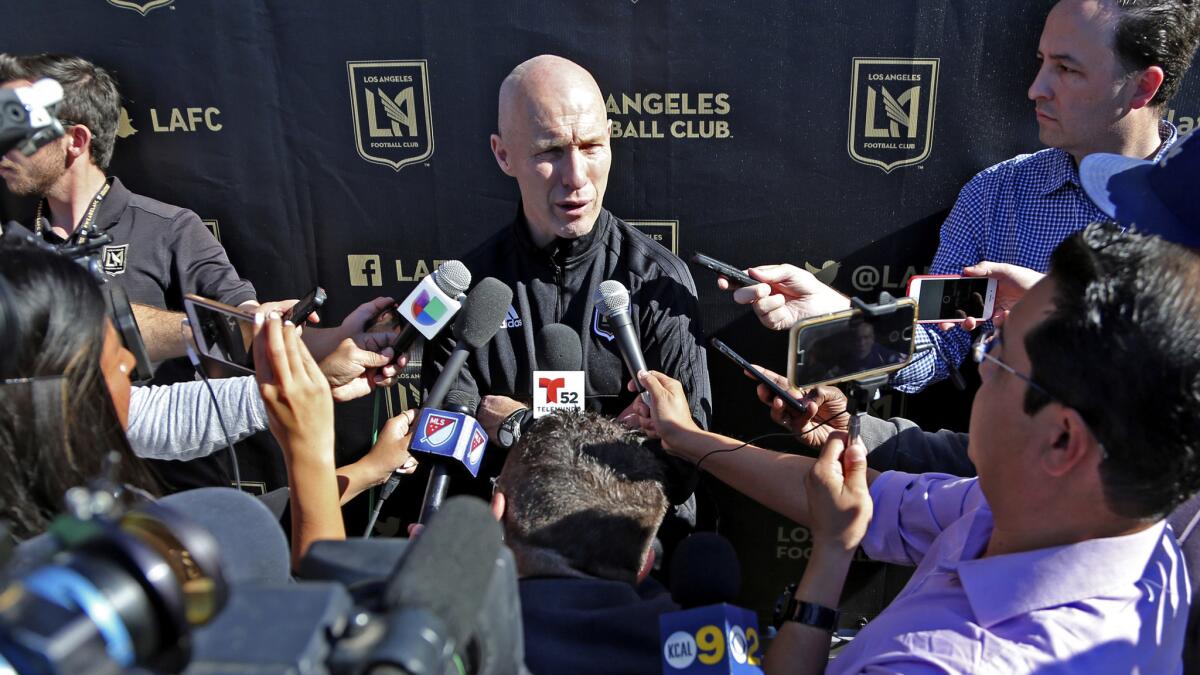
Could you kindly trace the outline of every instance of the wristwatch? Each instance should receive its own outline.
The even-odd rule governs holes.
[[[519,440],[526,425],[526,422],[533,412],[527,408],[520,408],[509,415],[500,425],[497,432],[497,442],[503,449],[511,449]]]
[[[773,625],[779,630],[785,622],[793,622],[811,626],[832,633],[837,629],[840,611],[817,604],[797,600],[794,598],[798,583],[790,583],[776,602],[773,620]]]

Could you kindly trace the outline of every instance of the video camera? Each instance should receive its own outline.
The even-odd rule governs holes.
[[[63,96],[62,86],[53,79],[46,78],[37,81],[30,86],[0,90],[0,155],[6,154],[15,147],[28,157],[47,143],[64,135],[64,129],[55,115],[55,111]]]
[[[317,542],[301,565],[301,583],[256,578],[238,566],[265,558],[288,556],[274,516],[251,496],[225,488],[209,488],[209,505],[194,499],[182,509],[181,498],[203,491],[184,492],[123,511],[110,488],[69,490],[67,502],[73,512],[58,519],[46,535],[22,544],[0,580],[0,671],[36,675],[106,675],[125,672],[246,673],[358,674],[363,673],[480,673],[497,675],[524,672],[523,641],[514,560],[501,541],[500,529],[482,501],[468,497],[450,499],[415,540],[362,540]],[[264,527],[272,528],[284,551],[247,551],[221,556],[236,540],[258,547],[272,538],[247,536]],[[21,550],[52,536],[58,552],[31,563]],[[247,501],[255,508],[232,514],[228,502]],[[199,526],[192,517],[208,518],[209,530]]]

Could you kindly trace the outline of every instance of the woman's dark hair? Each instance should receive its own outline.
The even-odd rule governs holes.
[[[62,508],[64,491],[101,476],[109,451],[120,453],[115,480],[154,492],[157,484],[146,465],[133,455],[111,399],[100,366],[106,323],[106,306],[96,280],[85,269],[70,259],[43,251],[0,247],[0,301],[5,319],[4,349],[0,358],[0,420],[0,512],[4,513],[15,536],[22,539],[41,533]]]

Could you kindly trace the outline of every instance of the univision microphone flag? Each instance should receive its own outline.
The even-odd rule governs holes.
[[[401,315],[427,339],[433,339],[454,316],[461,306],[459,302],[442,291],[437,285],[433,274],[429,274],[421,281],[399,306]]]
[[[424,408],[417,421],[410,446],[410,452],[437,455],[453,459],[464,466],[473,477],[477,477],[487,443],[487,435],[477,420],[466,414],[430,408]]]

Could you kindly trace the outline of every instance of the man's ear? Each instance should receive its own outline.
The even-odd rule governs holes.
[[[1048,446],[1041,456],[1041,464],[1044,471],[1053,477],[1063,477],[1079,466],[1094,452],[1102,452],[1098,442],[1078,412],[1074,409],[1054,403],[1056,410],[1049,413],[1053,415],[1051,422],[1045,431],[1050,436]]]
[[[503,173],[510,176],[513,176],[511,165],[509,159],[509,153],[501,137],[497,134],[490,135],[490,146],[496,161]]]
[[[67,128],[65,137],[68,143],[66,151],[72,161],[81,157],[90,158],[93,135],[90,129],[82,124],[74,124]]]
[[[655,547],[651,545],[648,550],[641,568],[637,574],[637,583],[640,583],[645,580],[652,570],[656,557]]]
[[[503,492],[497,491],[493,494],[490,504],[492,515],[497,521],[502,523],[506,505],[506,498]]]
[[[1152,65],[1141,72],[1135,79],[1135,90],[1129,106],[1134,110],[1140,109],[1150,104],[1163,82],[1165,75],[1161,67]]]

